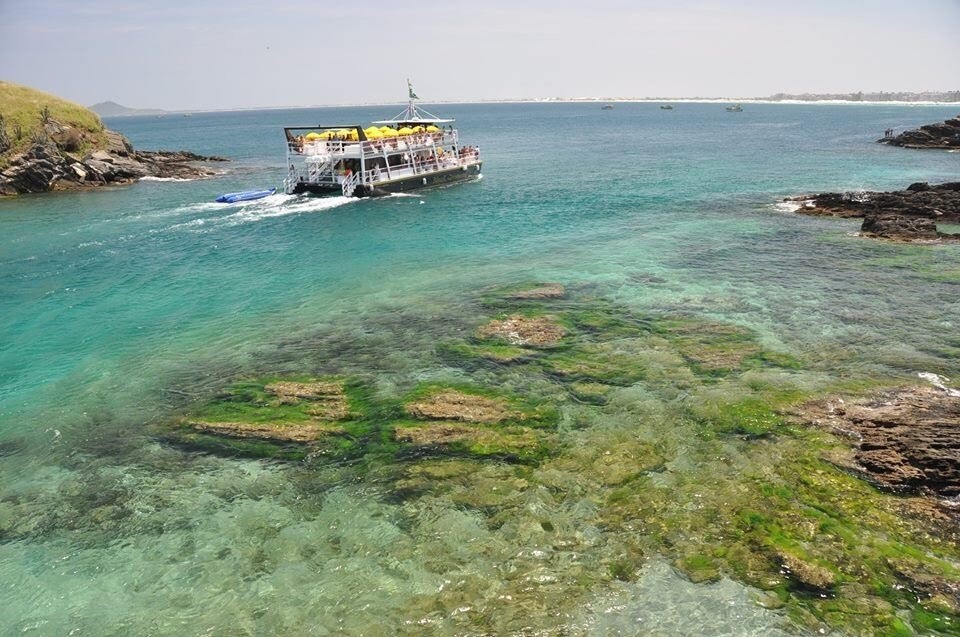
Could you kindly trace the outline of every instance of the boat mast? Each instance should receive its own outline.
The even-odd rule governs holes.
[[[408,92],[408,103],[405,115],[405,119],[409,121],[413,121],[420,118],[415,105],[414,100],[419,99],[414,90],[411,82],[409,78],[407,78]]]

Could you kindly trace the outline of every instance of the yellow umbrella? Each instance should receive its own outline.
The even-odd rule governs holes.
[[[365,134],[368,139],[382,139],[385,135],[378,130],[380,129],[372,129],[374,130],[365,131]]]
[[[310,141],[318,139],[320,139],[324,136],[316,132],[309,132],[305,137],[306,140],[310,140]]]
[[[383,125],[384,126],[380,126],[379,129],[382,132],[386,132],[392,130],[389,126]]]
[[[412,129],[408,127],[402,127],[397,131],[399,135],[409,135],[414,133],[413,129]]]
[[[414,133],[421,133],[425,130],[423,126],[417,125],[419,126],[414,127],[413,130]]]
[[[381,131],[384,137],[395,137],[398,135],[398,131],[394,129],[388,127],[384,130],[382,127]]]
[[[426,131],[432,133],[441,131],[440,130],[437,126],[433,125],[430,125],[426,127]]]

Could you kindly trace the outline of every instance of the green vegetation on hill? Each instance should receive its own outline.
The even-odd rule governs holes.
[[[24,150],[34,142],[47,139],[51,134],[51,120],[76,131],[74,145],[78,150],[106,146],[106,139],[103,123],[95,113],[82,106],[43,92],[24,86],[0,80],[0,161],[0,166],[4,165],[11,156]]]

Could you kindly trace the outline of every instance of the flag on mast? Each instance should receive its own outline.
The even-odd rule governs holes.
[[[407,81],[408,85],[408,89],[409,99],[412,100],[416,99],[420,99],[415,93],[411,82],[408,77]]]

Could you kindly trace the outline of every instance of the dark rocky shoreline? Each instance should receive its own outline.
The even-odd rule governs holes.
[[[834,459],[837,464],[865,477],[878,486],[899,493],[917,493],[949,498],[960,496],[960,392],[942,385],[938,386],[909,386],[885,390],[869,396],[840,398],[834,397],[805,404],[797,410],[801,420],[852,440],[854,445],[852,457]]]
[[[937,222],[960,223],[960,181],[933,185],[923,182],[910,184],[905,190],[888,192],[824,193],[788,197],[783,201],[799,203],[798,213],[817,216],[834,216],[846,218],[863,218],[861,232],[866,236],[906,242],[920,241],[931,242],[949,242],[960,241],[960,235],[940,232],[937,227]]]
[[[107,143],[106,148],[80,153],[74,150],[68,135],[70,128],[51,121],[46,139],[34,144],[26,151],[11,158],[6,168],[0,172],[0,196],[63,190],[85,189],[105,185],[125,185],[144,177],[189,179],[206,178],[218,173],[207,164],[213,162],[229,161],[221,157],[199,155],[184,151],[137,151],[123,135],[113,131],[106,130]]]
[[[877,140],[878,143],[907,148],[922,149],[960,149],[960,114],[956,117],[948,119],[941,123],[923,125],[918,129],[910,130],[894,135],[890,129],[884,138]]]

